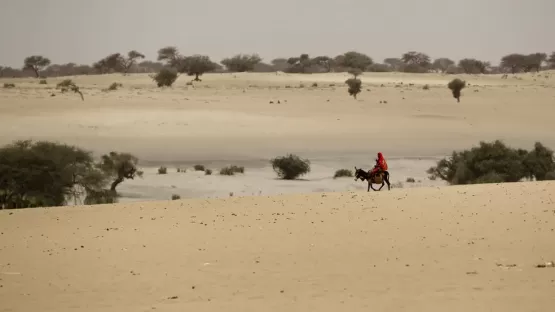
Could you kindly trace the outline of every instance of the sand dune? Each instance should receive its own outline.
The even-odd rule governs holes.
[[[416,189],[376,193],[357,192],[300,194],[275,197],[250,197],[206,200],[202,199],[80,207],[0,211],[0,311],[243,311],[549,311],[555,304],[555,268],[538,268],[534,266],[555,259],[553,240],[555,236],[555,183],[523,183]]]
[[[477,144],[481,140],[503,139],[514,146],[530,149],[537,140],[554,147],[555,81],[548,72],[501,79],[495,75],[460,76],[470,83],[458,105],[444,85],[454,77],[435,74],[364,73],[364,90],[357,101],[349,97],[343,84],[347,74],[304,75],[278,74],[209,74],[193,86],[186,86],[182,77],[172,89],[157,89],[147,75],[106,75],[73,77],[85,95],[85,102],[74,94],[61,94],[53,88],[61,78],[49,79],[48,85],[39,85],[35,79],[0,79],[0,83],[15,81],[17,88],[0,90],[0,145],[16,139],[45,139],[77,144],[98,154],[114,150],[134,153],[141,159],[146,178],[123,182],[120,190],[126,197],[117,205],[0,211],[0,312],[39,311],[374,311],[550,311],[555,305],[555,268],[535,266],[555,259],[555,186],[554,182],[441,187],[442,182],[426,180],[425,170],[436,157]],[[334,169],[370,166],[376,152],[381,150],[389,160],[392,182],[403,182],[408,176],[421,180],[410,189],[395,188],[381,193],[359,191],[366,186],[348,179],[331,179]],[[309,181],[277,181],[268,167],[268,158],[292,152],[313,160],[313,171],[305,177]],[[235,163],[246,166],[245,176],[227,177],[175,172],[175,166],[189,167],[199,162],[213,168]],[[129,203],[134,200],[161,200],[175,193],[188,197],[228,197],[231,191],[236,196],[224,199],[198,199]],[[121,91],[102,91],[112,82],[124,83]],[[157,165],[166,165],[172,172],[163,176],[155,174]]]

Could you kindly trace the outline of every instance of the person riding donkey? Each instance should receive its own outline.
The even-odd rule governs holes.
[[[388,166],[386,161],[381,152],[378,152],[377,155],[376,164],[372,170],[370,172],[370,177],[375,176],[380,173],[388,170]]]

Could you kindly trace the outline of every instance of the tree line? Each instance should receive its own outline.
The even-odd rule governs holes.
[[[471,58],[462,59],[456,62],[448,58],[442,57],[433,60],[425,53],[413,51],[406,52],[399,57],[387,58],[381,63],[376,62],[368,55],[354,51],[350,51],[334,57],[326,56],[311,56],[307,54],[286,58],[276,58],[266,64],[258,54],[238,54],[222,60],[218,63],[211,60],[209,56],[196,54],[187,56],[181,54],[175,46],[168,46],[158,50],[156,61],[145,60],[145,55],[135,50],[130,51],[126,54],[116,53],[107,56],[90,65],[79,65],[74,63],[60,64],[52,64],[46,56],[36,55],[25,57],[22,68],[0,67],[0,77],[46,77],[116,73],[128,74],[133,73],[156,73],[162,70],[171,68],[180,73],[185,73],[194,77],[198,81],[201,74],[211,72],[274,72],[279,71],[291,73],[311,73],[344,72],[354,69],[358,69],[364,72],[398,72],[419,73],[438,72],[448,74],[486,74],[531,72],[555,68],[555,51],[550,54],[544,53],[521,54],[515,53],[504,56],[500,59],[499,65],[494,66],[489,62]]]

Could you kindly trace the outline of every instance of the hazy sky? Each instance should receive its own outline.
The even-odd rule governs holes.
[[[445,56],[457,60],[468,56],[497,63],[500,57],[509,53],[555,52],[555,0],[305,0],[36,0],[0,0],[0,65],[20,67],[25,56],[37,54],[49,57],[53,63],[74,63],[90,64],[111,53],[125,53],[133,48],[146,55],[147,59],[155,60],[157,49],[170,45],[178,46],[182,54],[208,54],[215,62],[237,53],[257,53],[267,62],[276,57],[298,56],[302,53],[333,56],[351,50],[368,54],[379,63],[386,57],[397,57],[409,50],[423,51],[433,58]]]

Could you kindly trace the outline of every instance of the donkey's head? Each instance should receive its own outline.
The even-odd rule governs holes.
[[[357,169],[355,165],[355,180],[356,182],[358,179],[362,179],[360,180],[365,181],[367,178],[367,172],[359,168],[358,167]]]

